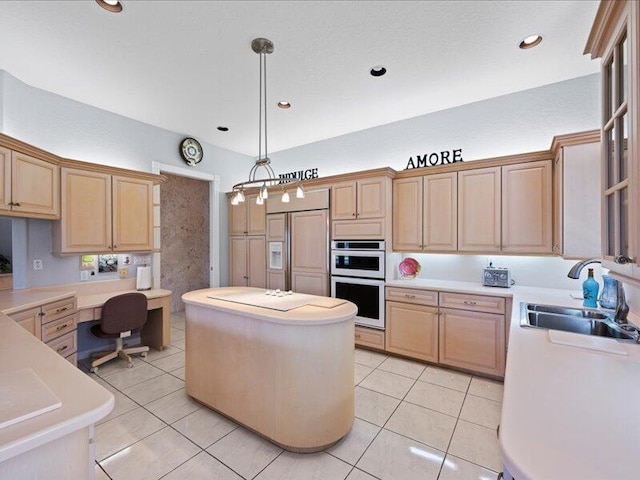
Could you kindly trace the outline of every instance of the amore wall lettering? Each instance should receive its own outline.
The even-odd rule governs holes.
[[[462,149],[454,149],[450,151],[435,152],[422,155],[423,156],[417,155],[415,162],[413,157],[410,158],[405,169],[421,168],[430,166],[443,165],[452,163],[463,162],[462,153]]]

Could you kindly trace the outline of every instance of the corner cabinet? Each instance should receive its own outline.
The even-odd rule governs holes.
[[[618,274],[640,279],[640,222],[638,218],[640,211],[640,199],[638,192],[640,179],[638,155],[640,151],[640,139],[638,133],[640,117],[640,74],[638,70],[640,63],[640,4],[636,1],[608,1],[601,1],[585,50],[593,58],[601,58],[602,82],[602,126],[601,130],[602,144],[601,158],[602,176],[602,250],[603,266]]]
[[[60,176],[60,167],[52,163],[15,151],[0,146],[0,214],[14,216],[50,219],[56,219],[60,217],[60,192],[59,188]]]
[[[153,206],[152,201],[153,181],[93,171],[67,168],[63,167],[61,178],[62,202],[61,211],[61,220],[54,225],[54,250],[60,254],[149,251],[153,249]]]

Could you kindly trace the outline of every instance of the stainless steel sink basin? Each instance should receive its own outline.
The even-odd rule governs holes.
[[[535,312],[544,312],[554,314],[568,315],[577,317],[590,318],[602,320],[608,319],[609,317],[606,313],[592,310],[575,308],[531,304],[527,304],[527,310]]]
[[[635,341],[638,337],[638,330],[631,325],[619,325],[614,322],[612,315],[605,312],[587,309],[573,308],[521,303],[521,327],[528,327],[558,330],[581,334],[612,338],[624,341]]]

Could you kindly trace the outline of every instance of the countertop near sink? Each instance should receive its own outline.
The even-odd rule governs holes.
[[[509,289],[490,288],[471,283],[417,279],[386,282],[387,286],[428,289],[433,288],[449,291],[513,297],[513,302],[500,433],[500,442],[505,466],[516,479],[572,480],[635,479],[640,478],[640,468],[637,461],[640,455],[640,346],[630,343],[620,343],[629,355],[623,356],[550,343],[547,331],[520,327],[520,302],[580,307],[582,301],[572,299],[568,290],[515,286]],[[630,316],[636,325],[638,317]]]

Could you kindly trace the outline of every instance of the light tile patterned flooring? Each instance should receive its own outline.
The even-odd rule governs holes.
[[[501,414],[502,384],[448,370],[400,359],[361,349],[355,350],[355,420],[351,432],[336,445],[323,452],[312,454],[295,454],[285,451],[189,398],[184,389],[184,315],[174,313],[171,320],[172,345],[163,352],[151,351],[146,359],[136,358],[133,369],[126,368],[125,362],[115,360],[101,367],[97,374],[88,374],[115,395],[115,409],[96,426],[97,461],[95,479],[196,480],[204,479],[237,480],[245,479],[272,480],[388,480],[494,480],[502,467],[496,433]]]

